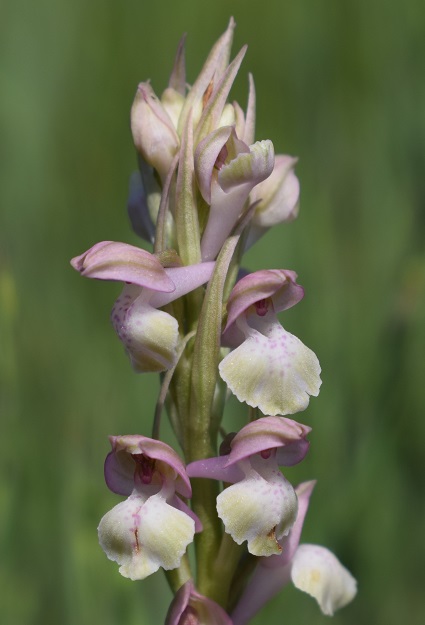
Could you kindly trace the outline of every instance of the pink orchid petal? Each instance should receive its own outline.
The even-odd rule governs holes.
[[[193,589],[193,584],[192,580],[189,580],[179,588],[170,605],[165,621],[165,625],[179,625],[182,614],[189,604],[189,600],[191,593]]]
[[[244,141],[249,145],[253,143],[255,139],[255,128],[256,106],[256,97],[254,81],[252,74],[250,72],[249,77],[249,91],[247,109],[245,121],[245,126],[243,135],[241,135]]]
[[[224,242],[231,232],[241,212],[247,197],[251,188],[251,183],[246,183],[236,187],[226,194],[217,184],[213,185],[212,200],[208,221],[202,237],[201,246],[202,259],[205,261],[215,259]]]
[[[131,129],[135,146],[145,161],[155,168],[164,182],[174,158],[179,148],[180,141],[173,123],[166,110],[155,94],[150,84],[147,82],[139,84],[131,110]]]
[[[232,625],[232,621],[223,609],[214,601],[202,595],[196,591],[192,580],[188,580],[177,592],[171,604],[165,621],[165,625],[189,625],[192,623],[201,625]]]
[[[82,254],[71,260],[71,265],[85,277],[105,280],[127,282],[156,291],[171,292],[175,290],[175,286],[156,257],[145,250],[123,243],[107,241],[98,243]]]
[[[261,270],[247,275],[237,282],[230,295],[227,306],[228,312],[228,316],[225,333],[239,316],[245,312],[250,306],[263,299],[272,298],[274,310],[277,313],[289,308],[298,303],[304,297],[304,289],[296,283],[297,274],[289,270]]]
[[[270,449],[287,448],[291,450],[287,456],[289,459],[295,458],[297,462],[301,461],[304,457],[308,449],[308,443],[304,440],[311,430],[309,426],[304,425],[285,417],[268,416],[259,419],[250,423],[241,429],[236,435],[231,442],[231,452],[228,457],[227,466],[231,465],[238,462],[243,459]],[[279,465],[286,464],[286,454],[277,457]]]
[[[195,524],[195,533],[199,533],[203,530],[203,526],[199,518],[187,504],[183,501],[175,494],[169,501],[170,505],[183,512],[191,518],[192,518]]]
[[[109,436],[113,451],[108,454],[105,463],[105,480],[110,490],[119,494],[129,495],[127,490],[123,491],[131,480],[134,486],[134,472],[135,466],[133,458],[129,463],[132,454],[143,454],[149,458],[160,461],[172,469],[176,475],[175,480],[176,491],[185,497],[191,498],[192,492],[187,472],[183,462],[175,451],[167,444],[159,440],[153,439],[140,435],[124,435],[122,436]]]
[[[275,158],[275,165],[272,174],[264,181],[255,187],[252,192],[250,198],[252,202],[259,201],[253,218],[253,222],[258,225],[264,227],[270,227],[279,223],[293,220],[296,216],[299,197],[299,182],[294,172],[294,168],[298,159],[292,156],[279,154]]]
[[[229,93],[231,88],[247,50],[246,44],[226,69],[223,75],[219,80],[217,85],[213,89],[210,99],[204,109],[198,124],[195,137],[195,145],[213,129],[217,126],[223,111]]]
[[[228,63],[235,25],[233,18],[231,18],[227,29],[214,45],[211,50],[206,60],[200,73],[188,93],[186,99],[179,121],[178,132],[181,133],[186,124],[189,114],[191,110],[196,110],[200,104],[205,93],[215,74],[220,77]]]
[[[222,126],[212,132],[203,139],[198,145],[195,152],[195,169],[199,188],[203,197],[208,204],[211,204],[211,192],[212,176],[216,162],[220,152],[234,130],[232,126]]]
[[[157,308],[161,307],[175,300],[202,285],[209,281],[214,270],[215,262],[206,262],[193,265],[178,267],[168,268],[164,270],[175,286],[175,290],[171,294],[165,293],[154,293],[148,303]]]
[[[273,570],[274,572],[261,570],[258,564],[249,582],[231,615],[233,625],[246,625],[256,613],[290,581],[290,565]],[[280,557],[271,555],[269,558],[260,558],[259,561]]]
[[[181,38],[177,50],[176,55],[172,72],[169,81],[168,86],[184,96],[186,91],[186,80],[185,57],[185,47],[186,33]]]
[[[229,456],[220,456],[218,457],[204,459],[192,462],[187,467],[187,473],[190,478],[204,478],[213,479],[229,483],[236,483],[244,478],[244,474],[242,470],[234,464],[230,465],[228,463]]]
[[[245,124],[245,116],[244,112],[238,102],[234,101],[233,106],[235,118],[234,122],[236,135],[242,137],[244,136]]]

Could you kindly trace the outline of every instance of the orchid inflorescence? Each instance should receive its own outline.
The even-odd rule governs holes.
[[[356,592],[356,581],[331,552],[317,545],[298,544],[314,481],[293,486],[279,469],[300,463],[308,453],[310,428],[287,417],[307,408],[311,396],[317,396],[321,385],[319,360],[312,351],[280,325],[277,314],[297,304],[305,295],[294,270],[268,269],[248,273],[240,267],[243,255],[270,227],[293,220],[298,214],[299,183],[294,171],[296,158],[275,154],[271,140],[254,142],[255,90],[251,75],[246,113],[237,102],[226,102],[246,50],[245,46],[229,64],[234,20],[214,45],[195,83],[189,88],[185,80],[184,37],[179,45],[168,87],[158,99],[149,82],[139,84],[131,112],[131,128],[138,155],[138,171],[131,176],[128,208],[133,230],[154,247],[152,253],[125,243],[103,241],[71,261],[73,267],[85,277],[123,282],[124,287],[112,310],[112,323],[136,372],[160,372],[161,389],[153,420],[152,437],[137,435],[110,436],[112,448],[105,461],[105,480],[112,492],[127,498],[102,517],[98,528],[100,544],[109,559],[118,562],[122,576],[139,581],[162,567],[175,595],[166,617],[166,625],[243,625],[288,582],[316,598],[323,613],[329,615],[352,600]],[[230,393],[247,406],[247,424],[237,433],[225,434],[222,424],[224,406]],[[184,458],[160,439],[161,411],[165,407]],[[187,547],[194,541],[194,558],[188,558]]]

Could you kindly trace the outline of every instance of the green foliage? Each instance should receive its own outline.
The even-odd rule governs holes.
[[[422,0],[359,0],[235,1],[204,4],[195,0],[149,3],[137,0],[6,2],[0,26],[2,60],[0,112],[3,124],[1,148],[0,355],[2,434],[0,438],[0,614],[8,625],[59,623],[66,625],[156,625],[162,622],[171,595],[160,573],[140,584],[122,578],[97,545],[96,526],[103,513],[118,501],[103,483],[102,464],[108,448],[107,434],[148,433],[158,385],[154,375],[134,375],[107,319],[120,286],[81,280],[69,266],[69,259],[103,238],[138,244],[128,225],[125,208],[128,177],[136,163],[127,119],[137,83],[150,77],[157,94],[165,87],[180,34],[188,32],[188,76],[191,81],[232,11],[237,23],[235,52],[246,41],[250,46],[239,76],[235,97],[242,102],[247,91],[243,73],[254,72],[258,100],[257,139],[273,139],[276,151],[298,155],[302,194],[300,219],[265,236],[248,255],[249,268],[295,268],[306,291],[305,302],[280,316],[283,323],[318,354],[324,371],[322,393],[299,418],[313,427],[311,452],[302,466],[287,471],[290,481],[318,478],[303,538],[332,548],[359,580],[359,594],[354,603],[333,618],[335,624],[397,625],[408,617],[409,625],[423,623],[424,497],[423,355],[425,351],[425,253],[424,249],[425,83],[423,76],[425,37]],[[254,623],[325,623],[312,599],[288,587]]]

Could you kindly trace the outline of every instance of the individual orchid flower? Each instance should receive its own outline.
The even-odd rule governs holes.
[[[328,549],[317,545],[299,544],[301,533],[311,494],[315,485],[315,481],[301,483],[296,489],[298,500],[298,514],[294,525],[289,534],[280,541],[281,554],[267,558],[260,558],[252,576],[232,614],[233,625],[244,625],[274,596],[291,580],[295,587],[309,594],[316,599],[324,615],[332,615],[338,609],[343,607],[353,599],[357,590],[356,581],[351,574]]]
[[[253,407],[258,407],[264,414],[273,415],[293,414],[305,409],[309,402],[310,395],[317,396],[321,384],[320,373],[321,369],[316,355],[295,336],[285,331],[275,314],[291,307],[301,300],[304,294],[303,288],[296,283],[296,273],[288,270],[261,270],[243,277],[235,286],[230,294],[227,306],[228,314],[227,322],[223,335],[223,344],[237,347],[222,360],[219,366],[220,375],[237,398]]]
[[[294,174],[294,169],[297,159],[287,155],[276,155],[274,168],[272,173],[266,180],[255,186],[250,195],[250,201],[257,204],[251,221],[246,248],[252,245],[271,227],[281,223],[290,222],[298,216],[300,187],[298,177]]]
[[[279,470],[279,466],[291,466],[301,461],[307,453],[309,444],[305,437],[312,429],[290,419],[270,416],[262,418],[250,423],[239,431],[230,442],[231,452],[227,455],[192,462],[187,466],[188,477],[201,477],[220,480],[233,485],[224,489],[217,499],[217,511],[224,524],[226,530],[237,544],[242,544],[246,539],[249,552],[258,556],[268,556],[282,552],[278,540],[288,534],[296,519],[298,506],[295,492],[292,486]]]
[[[167,112],[155,94],[150,84],[147,82],[139,84],[131,111],[131,128],[135,147],[146,162],[156,169],[163,184],[167,175],[175,155],[178,151],[180,143],[177,133],[172,121]]]
[[[201,194],[210,207],[209,215],[201,243],[202,259],[207,260],[214,260],[222,245],[234,226],[252,189],[272,173],[274,164],[274,149],[271,141],[261,141],[249,146],[237,137],[234,126],[223,126],[208,134],[198,145],[195,152],[195,169]]]
[[[169,369],[176,364],[179,334],[177,321],[172,315],[157,309],[171,302],[208,281],[212,272],[214,263],[205,263],[189,266],[164,268],[156,256],[146,251],[124,243],[105,241],[95,245],[86,252],[70,261],[73,267],[86,277],[99,279],[126,282],[123,291],[115,303],[112,312],[112,320],[115,331],[124,345],[134,369],[139,372],[162,371]]]
[[[170,570],[178,567],[188,545],[193,541],[194,533],[202,529],[199,520],[177,494],[187,498],[191,497],[191,486],[183,463],[177,453],[165,443],[139,435],[110,436],[112,448],[105,461],[105,480],[111,491],[121,495],[128,495],[127,499],[116,506],[101,519],[98,530],[100,544],[109,559],[117,562],[120,566],[119,573],[133,580],[143,579],[161,568]]]
[[[174,597],[166,617],[165,625],[232,625],[232,621],[222,607],[212,600],[198,593],[194,587],[193,583],[190,579],[180,588]]]

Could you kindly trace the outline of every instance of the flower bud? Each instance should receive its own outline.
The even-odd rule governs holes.
[[[169,116],[175,128],[177,128],[179,119],[183,106],[185,99],[183,95],[171,87],[167,87],[164,91],[161,97],[161,102],[165,110]]]
[[[163,183],[179,146],[179,139],[170,117],[152,89],[149,83],[140,83],[138,87],[131,111],[131,128],[136,148],[146,162],[155,168],[159,174]]]
[[[277,155],[275,158],[275,165],[272,174],[265,180],[254,188],[251,194],[252,201],[259,201],[253,217],[253,223],[262,227],[270,227],[279,223],[290,221],[296,218],[298,211],[299,189],[299,183],[297,178],[294,173],[294,169],[297,159],[286,155]]]

